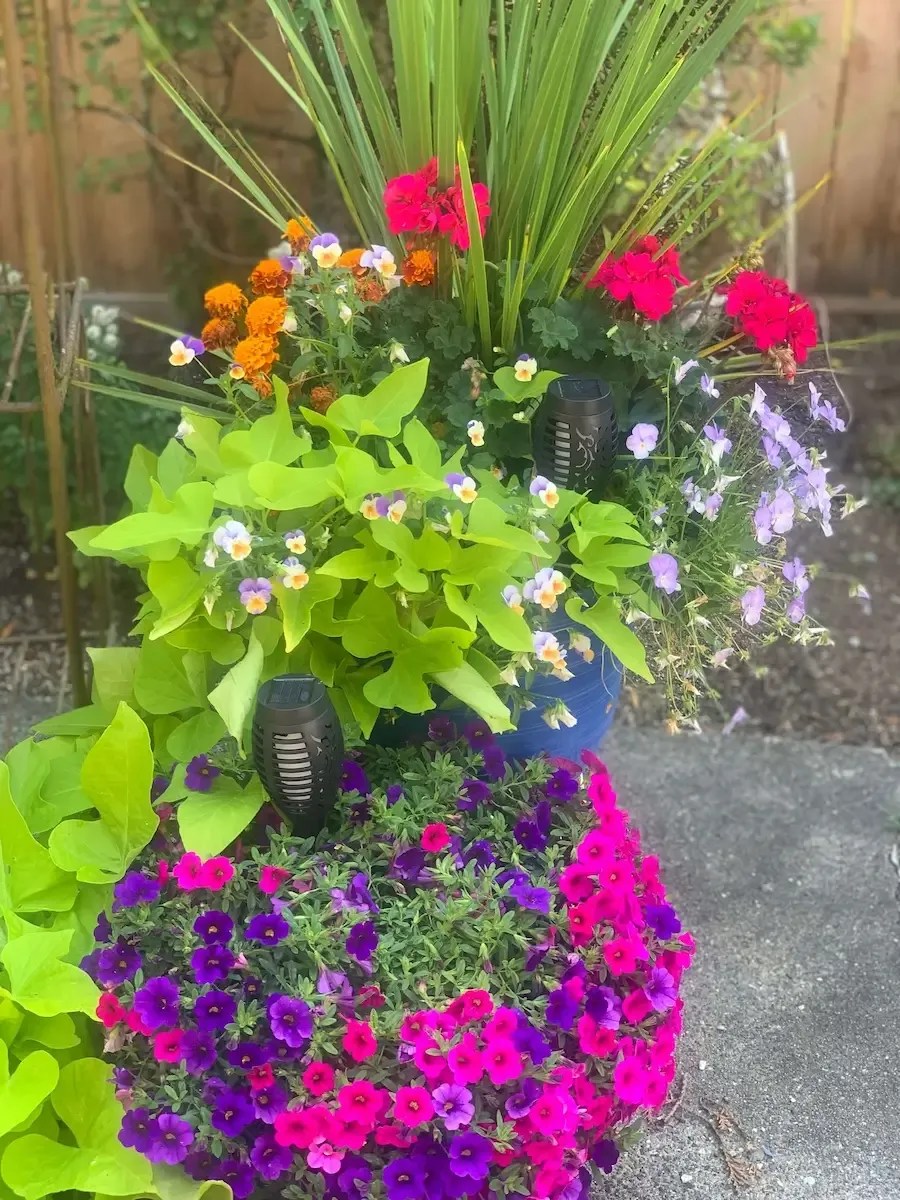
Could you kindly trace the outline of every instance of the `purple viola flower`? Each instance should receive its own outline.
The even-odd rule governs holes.
[[[268,1124],[273,1124],[277,1115],[286,1109],[289,1097],[287,1092],[279,1084],[275,1083],[263,1088],[259,1089],[252,1093],[252,1103],[256,1118]]]
[[[771,438],[767,435],[762,436],[762,445],[768,463],[773,469],[777,470],[783,466],[783,461],[778,444]]]
[[[248,940],[255,941],[268,946],[277,945],[290,934],[290,926],[283,916],[275,913],[259,913],[251,919],[246,928],[246,936]]]
[[[235,958],[232,952],[225,946],[216,944],[197,948],[191,955],[191,967],[197,984],[206,985],[225,980],[235,964]]]
[[[496,737],[484,720],[478,719],[467,724],[463,727],[462,734],[472,750],[479,750],[486,746],[494,743]]]
[[[210,990],[198,996],[194,1003],[194,1019],[199,1029],[217,1031],[223,1029],[234,1021],[236,1010],[236,1002],[228,993],[216,990]]]
[[[99,983],[107,987],[117,986],[133,978],[141,965],[141,957],[137,949],[120,938],[114,945],[101,951],[97,957],[96,976]]]
[[[186,349],[193,350],[195,355],[202,355],[206,349],[204,342],[200,339],[188,333],[181,334],[181,340]]]
[[[116,1066],[113,1070],[113,1081],[116,1088],[123,1090],[131,1088],[135,1080],[134,1074],[128,1069]]]
[[[800,594],[805,593],[809,587],[809,582],[806,566],[798,556],[784,563],[782,567],[782,574],[785,580],[793,584],[796,591]]]
[[[619,1028],[621,1021],[621,1001],[613,989],[607,986],[595,986],[588,989],[585,995],[585,1012],[596,1021],[599,1026],[615,1031]]]
[[[250,1152],[250,1160],[259,1175],[266,1181],[274,1181],[291,1168],[293,1160],[293,1151],[288,1147],[279,1146],[272,1133],[265,1133],[255,1139]]]
[[[308,249],[311,251],[317,248],[325,248],[339,244],[339,240],[337,236],[330,232],[324,232],[315,236],[310,240]]]
[[[634,426],[625,442],[626,447],[631,451],[635,459],[642,460],[648,459],[658,443],[659,433],[657,426],[647,423],[639,423]]]
[[[211,789],[213,781],[220,773],[220,769],[211,763],[206,754],[195,756],[187,765],[185,771],[185,785],[190,790],[198,792],[207,792]]]
[[[505,1107],[507,1115],[513,1120],[520,1120],[527,1116],[534,1104],[542,1093],[541,1085],[534,1079],[527,1077],[521,1081],[520,1090],[506,1100]]]
[[[531,851],[540,851],[545,849],[548,840],[546,835],[541,831],[535,821],[523,818],[516,823],[513,831],[516,841],[525,849]]]
[[[221,1164],[216,1177],[230,1186],[234,1200],[247,1200],[253,1193],[256,1183],[256,1178],[253,1166],[249,1163],[236,1158],[225,1159]]]
[[[147,1154],[157,1135],[157,1118],[151,1115],[147,1108],[139,1107],[125,1112],[122,1117],[121,1126],[118,1133],[118,1140],[124,1147],[134,1149],[142,1154]]]
[[[579,786],[577,779],[567,770],[563,768],[558,768],[547,783],[545,788],[547,796],[563,801],[569,801],[577,794]]]
[[[479,1181],[486,1178],[493,1160],[493,1146],[490,1140],[477,1133],[470,1131],[456,1136],[449,1145],[449,1168],[455,1175]]]
[[[457,740],[457,732],[455,724],[450,716],[443,714],[439,714],[430,720],[428,726],[428,739],[438,744],[443,744]]]
[[[717,399],[720,397],[720,391],[715,385],[715,379],[704,373],[701,377],[700,384],[700,388],[704,393],[712,398]]]
[[[180,1044],[186,1071],[192,1075],[200,1075],[211,1068],[216,1061],[217,1053],[215,1041],[212,1032],[197,1030],[186,1030]]]
[[[210,1119],[212,1127],[232,1139],[238,1137],[255,1118],[254,1107],[249,1096],[244,1092],[228,1088],[217,1095],[214,1109]]]
[[[792,436],[791,428],[788,421],[780,414],[773,411],[767,405],[763,404],[759,412],[759,422],[762,428],[780,445],[785,445]]]
[[[98,915],[93,933],[94,941],[101,944],[109,942],[112,936],[112,929],[107,915],[105,910]]]
[[[716,520],[724,500],[724,497],[719,492],[712,492],[704,499],[702,514],[705,519],[712,521]]]
[[[579,1009],[579,1003],[567,989],[561,987],[550,993],[547,1000],[545,1015],[547,1022],[568,1032],[572,1028]]]
[[[704,426],[703,430],[705,437],[705,447],[713,463],[719,464],[723,456],[731,452],[732,444],[725,431],[720,429],[714,422]]]
[[[754,626],[759,623],[765,603],[765,591],[763,585],[757,585],[748,589],[741,597],[742,617],[745,624],[749,626]]]
[[[424,1157],[401,1156],[385,1165],[382,1177],[388,1200],[420,1200],[424,1193],[426,1166]]]
[[[778,487],[769,506],[771,517],[771,528],[774,533],[781,535],[788,532],[792,528],[795,514],[795,507],[793,498],[786,489]]]
[[[437,1116],[448,1130],[455,1131],[461,1127],[471,1124],[475,1111],[472,1092],[467,1088],[454,1083],[439,1085],[431,1094]]]
[[[234,924],[232,918],[223,912],[214,910],[199,914],[193,924],[193,931],[198,934],[206,945],[210,946],[221,943],[225,944],[229,942],[233,934]]]
[[[230,1065],[244,1071],[248,1071],[252,1067],[262,1065],[267,1061],[263,1047],[255,1043],[244,1041],[229,1049],[226,1056]]]
[[[649,905],[645,910],[645,918],[647,923],[653,930],[658,938],[662,941],[667,941],[681,932],[682,925],[673,906],[669,904],[661,904],[659,905]]]
[[[190,1124],[172,1112],[162,1112],[157,1119],[157,1126],[150,1147],[146,1152],[146,1156],[151,1162],[172,1165],[180,1163],[185,1159],[194,1140],[194,1132]]]
[[[368,796],[372,790],[367,776],[361,765],[353,760],[345,760],[342,767],[342,773],[339,785],[342,791],[350,793],[358,792],[360,796]]]
[[[791,622],[798,625],[804,618],[806,614],[805,601],[805,596],[802,594],[792,596],[786,607],[786,615]]]
[[[345,949],[349,955],[361,963],[368,963],[379,945],[379,938],[373,922],[365,921],[354,924],[345,942]]]
[[[422,878],[426,860],[425,852],[417,847],[412,847],[397,854],[393,860],[391,870],[398,877],[409,882],[417,882]]]
[[[679,567],[677,560],[671,555],[666,553],[660,553],[650,557],[648,565],[652,575],[655,586],[670,595],[680,590],[681,586],[678,581]]]
[[[385,794],[386,798],[386,806],[390,808],[400,801],[405,795],[404,788],[400,785],[395,784],[388,787]]]
[[[267,1015],[270,1029],[274,1038],[295,1049],[305,1044],[313,1033],[313,1019],[311,1010],[303,999],[280,994],[276,994],[270,998]]]
[[[510,894],[521,907],[548,915],[552,898],[551,893],[548,889],[531,885],[517,884],[510,889]]]
[[[151,803],[159,799],[168,788],[170,781],[165,775],[158,775],[153,777],[151,785],[150,797]]]
[[[497,743],[485,745],[482,750],[483,765],[482,770],[489,780],[496,782],[503,779],[506,771],[506,757],[502,749]]]
[[[597,1141],[594,1146],[591,1157],[594,1164],[607,1174],[611,1173],[619,1159],[619,1150],[617,1144],[614,1140],[608,1138]]]
[[[173,1027],[178,1023],[180,998],[178,986],[171,980],[165,977],[155,977],[148,980],[134,995],[134,1008],[145,1025],[153,1030]]]
[[[484,781],[472,778],[468,778],[463,781],[460,790],[460,795],[457,801],[457,808],[462,811],[473,812],[479,804],[487,802],[493,794],[491,788]]]
[[[464,865],[475,863],[476,867],[484,870],[496,864],[496,859],[490,842],[484,838],[473,843],[464,853],[463,857]]]
[[[115,885],[114,892],[115,901],[122,908],[130,908],[142,903],[153,903],[158,899],[160,892],[160,883],[155,879],[151,879],[141,872],[130,871]]]
[[[673,1007],[678,997],[678,988],[674,978],[669,971],[660,966],[654,966],[650,973],[650,979],[643,990],[655,1012],[663,1012]]]

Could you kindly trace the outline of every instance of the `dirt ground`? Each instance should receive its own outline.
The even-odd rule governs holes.
[[[853,417],[847,433],[833,438],[828,452],[834,475],[856,496],[870,496],[869,504],[847,520],[836,522],[832,539],[805,530],[791,545],[807,562],[820,564],[820,572],[808,595],[808,610],[832,632],[833,646],[807,649],[782,642],[759,652],[751,663],[718,673],[719,699],[704,701],[700,723],[705,732],[720,731],[740,707],[748,713],[735,735],[747,730],[799,738],[872,745],[900,754],[900,385],[900,340],[870,343],[855,353],[839,352],[847,372],[840,377]],[[24,530],[6,505],[0,506],[0,751],[27,734],[30,723],[70,703],[52,556],[49,552],[34,559],[25,549]],[[641,685],[624,690],[620,719],[630,724],[659,725],[667,714],[660,694]],[[832,328],[833,339],[864,336],[887,328],[869,320],[841,318]],[[96,609],[89,589],[81,597],[83,628],[97,640]],[[862,582],[871,594],[871,609],[847,594],[853,581]],[[119,636],[128,623],[128,598],[120,602]],[[819,386],[828,399],[836,391],[832,380],[820,377]]]

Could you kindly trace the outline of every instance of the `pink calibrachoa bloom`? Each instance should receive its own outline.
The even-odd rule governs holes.
[[[429,1081],[435,1081],[442,1076],[447,1065],[448,1059],[433,1038],[427,1035],[421,1037],[415,1045],[414,1060],[416,1065]]]
[[[452,1016],[464,1023],[485,1019],[492,1014],[494,1006],[490,993],[482,989],[472,989],[464,993],[452,1003],[449,1010]],[[456,1006],[459,1006],[460,1012],[456,1012]]]
[[[374,1127],[382,1108],[383,1089],[376,1088],[369,1080],[360,1079],[346,1085],[337,1092],[338,1109],[341,1116]]]
[[[564,897],[571,903],[579,903],[588,899],[594,893],[596,885],[593,871],[590,866],[580,862],[570,864],[565,868],[560,877],[558,886]]]
[[[207,860],[203,865],[201,886],[214,891],[219,891],[234,878],[234,865],[227,857],[219,856]]]
[[[317,1139],[308,1150],[307,1163],[312,1170],[320,1170],[329,1175],[337,1174],[341,1169],[345,1153],[344,1149],[340,1149],[321,1139]]]
[[[583,1053],[599,1058],[607,1057],[615,1051],[617,1036],[615,1031],[609,1028],[600,1026],[593,1017],[586,1013],[579,1019],[578,1028],[579,1046]]]
[[[198,855],[192,852],[187,852],[182,856],[172,869],[172,873],[179,888],[184,891],[191,891],[206,886],[202,861]]]
[[[438,853],[450,844],[450,835],[445,824],[440,823],[434,823],[425,827],[422,833],[420,844],[425,851],[432,853]]]
[[[511,1040],[507,1039],[498,1039],[489,1043],[483,1052],[482,1057],[487,1073],[493,1083],[498,1087],[520,1077],[523,1070],[523,1062],[522,1057]]]
[[[181,1043],[183,1036],[183,1030],[177,1029],[167,1030],[156,1033],[153,1040],[154,1046],[154,1056],[158,1062],[177,1063],[182,1057]]]
[[[365,1061],[377,1052],[377,1041],[368,1022],[356,1020],[348,1020],[347,1029],[342,1040],[343,1049],[358,1063]]]
[[[284,883],[291,878],[291,872],[285,868],[270,865],[266,865],[261,868],[258,886],[264,894],[271,895],[276,893]]]
[[[610,861],[615,852],[615,844],[601,832],[595,829],[590,831],[582,840],[577,849],[577,857],[579,862],[590,869],[595,874]]]
[[[332,1091],[334,1087],[335,1075],[334,1069],[327,1063],[319,1061],[313,1061],[305,1070],[302,1079],[304,1087],[315,1097],[319,1097]]]
[[[461,1040],[450,1049],[448,1056],[448,1063],[455,1082],[467,1084],[478,1084],[484,1075],[485,1068],[475,1035],[469,1032],[464,1034]]]
[[[638,961],[646,960],[649,956],[648,952],[641,941],[634,937],[618,937],[606,943],[603,948],[604,957],[611,973],[616,976],[624,974],[631,974],[636,970]]]
[[[434,1117],[435,1110],[431,1095],[425,1088],[416,1086],[399,1087],[394,1097],[394,1119],[401,1124],[409,1128],[415,1128],[430,1121]]]
[[[487,1041],[497,1038],[512,1038],[518,1026],[518,1014],[512,1008],[500,1007],[495,1012],[491,1019],[484,1028],[483,1037]]]

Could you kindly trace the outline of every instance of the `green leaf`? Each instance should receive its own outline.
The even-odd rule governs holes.
[[[320,570],[315,570],[311,576],[308,584],[302,589],[287,588],[278,582],[273,587],[282,613],[286,651],[289,653],[297,647],[310,629],[312,611],[315,606],[333,599],[340,593],[341,585],[339,580],[323,574]]]
[[[152,562],[147,569],[147,587],[160,604],[161,612],[149,636],[151,640],[162,638],[185,623],[192,616],[206,589],[206,583],[196,571],[180,556],[168,561]]]
[[[308,433],[298,436],[294,429],[287,399],[287,385],[284,380],[276,376],[273,380],[275,403],[274,411],[254,421],[250,430],[239,430],[226,434],[221,440],[219,451],[222,463],[229,469],[247,467],[267,462],[289,465],[311,449],[312,444]]]
[[[84,957],[95,948],[94,932],[100,912],[108,910],[113,898],[111,885],[95,885],[82,883],[79,887],[74,904],[70,910],[57,914],[53,919],[51,927],[54,931],[72,932],[72,941],[69,948],[63,960],[78,966]]]
[[[649,547],[644,546],[602,543],[594,540],[582,556],[586,566],[623,567],[630,567],[642,565],[648,562],[652,552]]]
[[[25,1014],[17,1035],[17,1043],[34,1042],[49,1048],[59,1050],[70,1049],[80,1044],[81,1040],[71,1017],[66,1013],[61,1013],[51,1017],[40,1017],[33,1014]]]
[[[248,474],[250,484],[264,506],[277,511],[313,508],[329,497],[341,495],[341,483],[339,474],[335,465],[315,467],[288,467],[277,463],[263,462],[250,468]]]
[[[210,417],[205,417],[184,409],[183,416],[192,427],[192,431],[184,436],[183,443],[194,455],[200,470],[207,479],[215,480],[225,471],[219,453],[219,441],[222,430],[220,422]]]
[[[468,628],[473,631],[477,628],[477,614],[475,610],[455,584],[445,581],[443,587],[445,601],[449,610],[465,622]]]
[[[62,736],[79,737],[95,733],[106,728],[112,719],[115,710],[104,705],[93,704],[79,708],[66,713],[43,720],[34,726],[35,732],[48,736]]]
[[[364,688],[364,694],[369,701],[381,708],[399,708],[407,712],[420,713],[435,707],[425,676],[439,671],[452,671],[463,663],[463,653],[453,636],[458,632],[449,628],[440,628],[427,631],[414,640],[414,644],[395,654],[387,671],[369,681]]]
[[[169,634],[166,639],[168,644],[179,649],[196,651],[202,654],[209,654],[217,664],[230,666],[244,655],[246,641],[237,633],[214,627],[201,617],[192,621]],[[246,611],[242,607],[241,612],[246,616]]]
[[[7,922],[11,939],[0,953],[0,958],[8,977],[6,985],[0,988],[0,994],[8,995],[19,1006],[40,1016],[49,1017],[66,1012],[82,1012],[93,1018],[100,992],[85,972],[63,960],[68,951],[73,935],[71,931],[49,931],[22,924],[22,931],[14,937],[11,923]]]
[[[70,744],[55,739],[37,744],[46,757],[51,754],[50,747],[64,746],[65,752],[49,758],[49,770],[40,790],[40,797],[29,814],[24,814],[33,833],[43,833],[67,817],[88,809],[91,805],[81,786],[80,772],[86,755],[86,749],[77,749]]]
[[[151,480],[156,474],[157,456],[143,445],[134,445],[124,481],[123,490],[131,502],[134,512],[146,509],[152,493]]]
[[[611,597],[603,597],[593,606],[587,609],[581,597],[570,597],[565,606],[567,615],[596,634],[627,669],[652,683],[653,677],[646,663],[646,651],[641,641],[622,620],[617,603]]]
[[[44,1101],[58,1084],[59,1068],[55,1058],[44,1050],[36,1050],[22,1059],[17,1068],[0,1089],[0,1137],[4,1136],[27,1119]],[[5,1056],[7,1048],[3,1044],[1,1052]]]
[[[349,446],[351,442],[345,431],[333,422],[325,415],[300,405],[298,410],[308,424],[314,427],[326,430],[330,441],[333,446]]]
[[[78,880],[89,883],[114,882],[122,877],[129,864],[150,841],[158,826],[158,820],[149,799],[153,773],[153,758],[148,731],[144,722],[122,701],[112,723],[87,754],[81,773],[82,788],[101,817],[99,821],[67,820],[51,831],[49,846],[54,862],[63,869],[76,872]]]
[[[75,876],[58,869],[47,849],[34,838],[24,818],[14,803],[9,788],[9,772],[5,763],[0,762],[0,866],[3,872],[0,888],[5,889],[4,906],[18,912],[64,911],[73,905],[77,888]]]
[[[175,494],[172,512],[137,512],[109,526],[91,540],[91,545],[94,549],[113,551],[146,547],[172,540],[194,547],[209,531],[215,493],[211,483],[203,481],[184,484]]]
[[[171,438],[158,458],[156,474],[157,481],[167,497],[173,498],[178,489],[192,478],[196,471],[196,460],[182,445],[178,440]]]
[[[526,400],[543,396],[552,381],[560,376],[559,372],[544,370],[538,371],[530,381],[520,381],[515,378],[514,368],[506,366],[497,370],[493,376],[494,385],[501,390],[508,401],[518,404]]]
[[[426,384],[429,362],[426,357],[404,366],[399,367],[383,380],[365,397],[349,394],[341,397],[328,408],[329,419],[340,427],[361,435],[378,435],[391,438],[399,435],[403,418],[413,412],[421,400]]]
[[[356,658],[365,659],[387,651],[399,651],[406,645],[411,635],[400,628],[395,601],[384,591],[370,582],[354,601],[348,614],[352,622],[342,634],[342,641],[345,649]]]
[[[152,1186],[148,1191],[164,1200],[232,1200],[232,1190],[226,1183],[214,1180],[197,1182],[185,1173],[181,1166],[172,1167],[165,1164],[153,1164]],[[94,1200],[107,1200],[102,1196],[98,1195]]]
[[[178,806],[177,817],[180,834],[185,850],[194,852],[204,859],[222,853],[249,825],[268,798],[256,776],[241,790],[235,781],[227,777],[220,776],[215,779],[209,793],[190,793]]]
[[[150,714],[163,715],[206,705],[202,690],[199,695],[195,687],[196,672],[190,655],[194,652],[183,652],[161,640],[157,641],[145,639],[140,649],[140,656],[135,674],[134,693],[138,704]]]
[[[546,547],[527,532],[508,523],[502,509],[492,501],[484,497],[478,497],[469,507],[466,531],[460,535],[461,539],[490,546],[512,549],[544,559],[549,557]]]
[[[439,479],[443,477],[442,458],[439,445],[428,429],[416,417],[405,424],[403,431],[403,441],[410,455],[411,462],[427,474]]]
[[[133,695],[134,677],[140,650],[134,647],[94,647],[87,650],[93,668],[92,691],[94,701],[113,710],[120,701],[130,701]],[[165,564],[151,564],[151,570],[155,567]]]
[[[226,734],[227,730],[221,716],[213,710],[203,710],[179,725],[168,737],[166,747],[172,758],[179,762],[188,762],[196,756],[207,753]]]
[[[433,675],[435,682],[483,718],[494,732],[502,732],[514,728],[509,711],[491,687],[476,668],[466,661],[459,666]]]
[[[222,718],[229,732],[242,745],[244,728],[255,701],[264,662],[264,650],[252,631],[246,654],[209,694],[209,701]]]
[[[507,605],[502,596],[502,588],[508,580],[503,575],[484,578],[471,589],[468,597],[469,603],[493,642],[503,648],[513,652],[533,653],[533,640],[531,630],[523,615],[515,612]]]

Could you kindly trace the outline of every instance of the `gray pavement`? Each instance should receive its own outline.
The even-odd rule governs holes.
[[[671,896],[700,945],[686,990],[686,1029],[682,1045],[683,1101],[668,1122],[652,1129],[597,1189],[597,1200],[720,1200],[744,1190],[750,1200],[900,1200],[900,918],[890,825],[900,814],[900,765],[878,750],[742,737],[664,737],[654,732],[617,728],[603,749],[621,797],[643,829],[647,846],[660,854]]]

